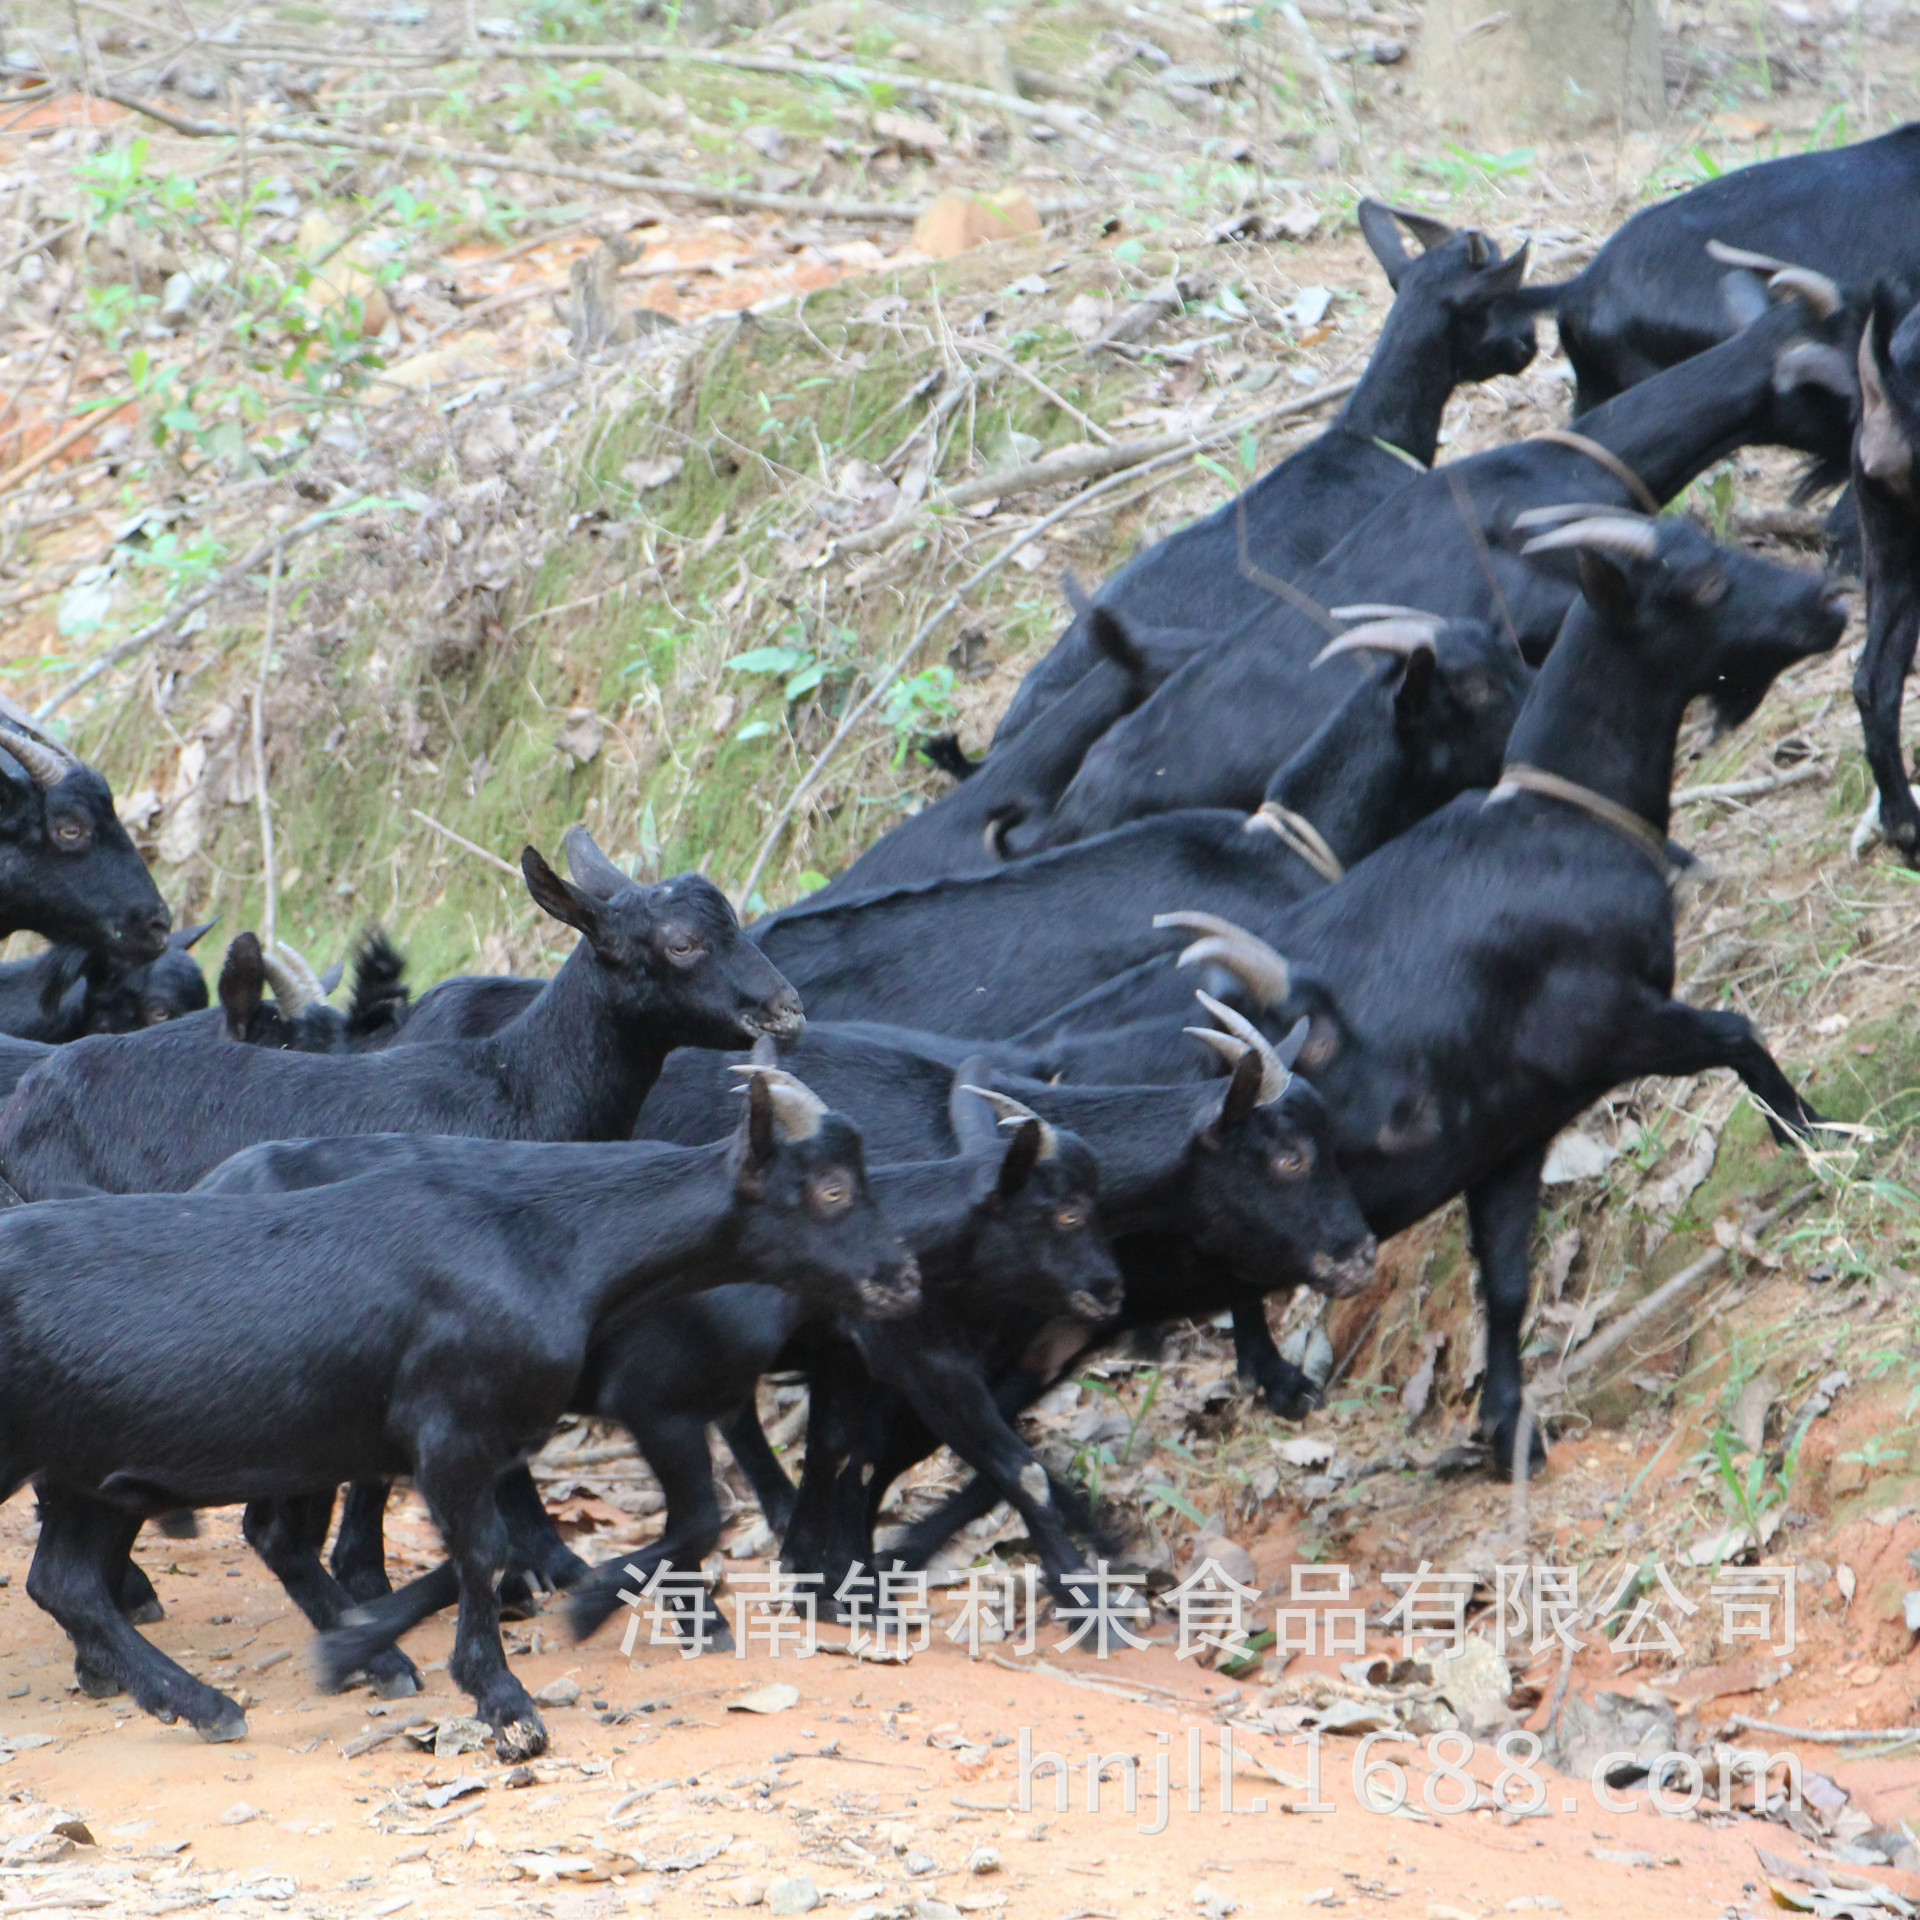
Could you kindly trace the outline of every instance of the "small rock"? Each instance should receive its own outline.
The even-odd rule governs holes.
[[[960,1910],[946,1902],[931,1898],[925,1898],[916,1902],[910,1910],[914,1920],[962,1920]]]
[[[983,1845],[975,1848],[966,1862],[968,1871],[976,1875],[986,1875],[999,1871],[1002,1866],[1002,1857],[997,1849]]]
[[[1238,1911],[1239,1903],[1226,1894],[1202,1881],[1193,1888],[1192,1905],[1212,1920],[1224,1920],[1224,1917]]]
[[[1550,1894],[1521,1895],[1506,1901],[1504,1912],[1564,1911],[1564,1901]]]
[[[765,1892],[765,1903],[770,1912],[780,1915],[796,1915],[810,1912],[821,1903],[819,1892],[810,1878],[802,1875],[774,1882]]]
[[[220,1823],[224,1826],[236,1826],[248,1823],[258,1818],[260,1813],[259,1809],[244,1801],[237,1801],[220,1815]]]
[[[768,161],[779,162],[787,157],[787,139],[783,130],[771,125],[758,125],[746,128],[741,135],[742,140]]]
[[[729,1703],[727,1710],[762,1715],[768,1715],[786,1711],[799,1702],[800,1695],[797,1688],[787,1683],[769,1683]]]
[[[670,484],[684,469],[684,458],[677,456],[663,456],[658,458],[638,459],[625,463],[620,470],[620,478],[639,492],[651,491]]]
[[[919,251],[937,258],[948,258],[984,243],[1041,232],[1041,220],[1030,197],[1023,189],[1013,188],[988,196],[955,189],[943,193],[919,216],[914,229],[914,244]]]
[[[76,1818],[56,1823],[52,1831],[72,1841],[78,1845],[92,1847],[97,1845],[96,1839],[83,1821]]]
[[[767,1883],[763,1877],[744,1876],[733,1880],[722,1882],[716,1890],[736,1907],[753,1907],[762,1904],[766,1897]]]
[[[936,1871],[937,1861],[931,1856],[921,1851],[909,1851],[904,1858],[904,1865],[909,1875],[920,1876]]]
[[[1210,1561],[1228,1578],[1245,1587],[1257,1589],[1260,1583],[1252,1556],[1244,1547],[1227,1536],[1203,1533],[1195,1541],[1188,1571],[1189,1577]]]
[[[433,1751],[436,1758],[448,1758],[482,1750],[491,1742],[492,1732],[485,1722],[470,1716],[456,1716],[439,1722],[434,1732]]]
[[[520,450],[520,438],[509,407],[501,406],[476,411],[460,438],[460,454],[463,465],[471,472],[484,473],[507,465]]]
[[[537,1704],[548,1707],[563,1708],[576,1705],[582,1696],[582,1689],[579,1683],[569,1678],[561,1678],[546,1684],[535,1691],[533,1697]]]

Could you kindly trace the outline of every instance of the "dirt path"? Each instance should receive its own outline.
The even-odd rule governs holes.
[[[1234,1812],[1221,1811],[1221,1709],[1238,1691],[1158,1647],[1108,1660],[1051,1651],[1062,1630],[1042,1626],[1037,1657],[1056,1670],[1015,1673],[935,1638],[908,1666],[711,1653],[694,1662],[644,1644],[631,1664],[619,1654],[617,1622],[585,1649],[567,1646],[551,1622],[517,1629],[517,1668],[533,1687],[577,1681],[579,1704],[548,1709],[552,1754],[511,1773],[483,1750],[436,1758],[400,1736],[368,1751],[370,1737],[420,1716],[447,1721],[464,1707],[443,1673],[450,1628],[434,1622],[411,1643],[429,1686],[415,1703],[317,1695],[305,1664],[311,1635],[240,1542],[233,1515],[217,1516],[202,1538],[142,1549],[169,1612],[154,1641],[249,1700],[249,1739],[227,1748],[72,1692],[66,1641],[22,1593],[34,1521],[24,1498],[0,1514],[0,1570],[6,1573],[0,1740],[17,1748],[1,1772],[0,1910],[167,1913],[219,1901],[219,1911],[328,1915],[687,1912],[769,1902],[775,1911],[804,1911],[803,1879],[827,1911],[943,1920],[944,1910],[1044,1917],[1301,1912],[1320,1907],[1436,1916],[1545,1911],[1594,1920],[1668,1920],[1764,1903],[1755,1845],[1798,1859],[1804,1850],[1778,1825],[1602,1810],[1587,1785],[1544,1771],[1550,1804],[1538,1820],[1492,1812],[1398,1818],[1362,1809],[1351,1778],[1357,1740],[1325,1740],[1321,1788],[1333,1812],[1293,1813],[1268,1768],[1299,1776],[1306,1754],[1258,1731],[1232,1730]],[[1085,1756],[1095,1752],[1143,1757],[1140,1810],[1125,1814],[1116,1777],[1098,1814],[1086,1812]],[[1048,1777],[1018,1811],[1022,1739],[1075,1762],[1069,1813],[1055,1811]],[[1883,1800],[1888,1819],[1912,1806],[1920,1762],[1839,1770],[1850,1790]],[[732,1702],[781,1682],[799,1697],[775,1715],[727,1711]],[[1153,1767],[1166,1754],[1174,1789],[1165,1830],[1154,1834]],[[1197,1814],[1184,1793],[1190,1738],[1204,1755]],[[1429,1768],[1412,1766],[1410,1800],[1419,1808]],[[94,1845],[48,1831],[77,1818]],[[1486,1785],[1497,1767],[1482,1747],[1474,1771]]]

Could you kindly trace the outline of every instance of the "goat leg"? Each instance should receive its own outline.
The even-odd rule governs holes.
[[[164,1609],[150,1578],[128,1554],[119,1569],[116,1582],[117,1604],[128,1623],[135,1626],[155,1623],[165,1618]]]
[[[1513,1453],[1522,1405],[1521,1333],[1530,1293],[1532,1234],[1538,1211],[1540,1176],[1545,1156],[1545,1144],[1518,1153],[1492,1175],[1466,1190],[1469,1232],[1487,1319],[1486,1371],[1481,1404],[1481,1426],[1492,1448],[1495,1468],[1505,1478],[1513,1473]],[[1529,1477],[1546,1463],[1545,1449],[1536,1427],[1530,1435],[1526,1471]]]
[[[1618,1077],[1622,1081],[1647,1075],[1688,1076],[1715,1068],[1733,1069],[1766,1111],[1774,1142],[1784,1145],[1822,1125],[1822,1117],[1795,1089],[1748,1020],[1734,1013],[1701,1009],[1668,998],[1652,1002],[1622,1051]]]
[[[331,1490],[299,1499],[249,1502],[243,1511],[242,1534],[309,1622],[323,1634],[339,1626],[355,1606],[351,1595],[328,1572],[319,1559],[335,1500]],[[422,1679],[410,1658],[395,1645],[373,1654],[363,1669],[379,1698],[408,1698],[422,1690]]]
[[[350,1483],[342,1504],[340,1522],[330,1562],[334,1578],[355,1602],[366,1605],[392,1592],[384,1558],[384,1513],[391,1486],[385,1480]]]
[[[829,1340],[809,1371],[809,1406],[803,1469],[782,1547],[782,1564],[802,1572],[824,1572],[832,1545],[833,1494],[840,1468],[853,1445],[853,1424],[872,1387],[859,1352],[849,1341]]]
[[[1268,1410],[1289,1421],[1302,1421],[1322,1405],[1321,1395],[1308,1376],[1281,1356],[1268,1327],[1264,1300],[1238,1303],[1232,1311],[1237,1376],[1257,1388]]]
[[[662,1566],[695,1571],[720,1538],[721,1518],[705,1424],[696,1414],[637,1418],[629,1429],[658,1479],[666,1500],[666,1523],[659,1538],[641,1553],[595,1566],[572,1586],[568,1608],[568,1624],[576,1640],[586,1640],[622,1603],[623,1592],[638,1594]],[[733,1642],[723,1617],[704,1594],[684,1608],[675,1603],[682,1638],[714,1650],[731,1650]],[[704,1619],[698,1625],[689,1618],[695,1605]]]
[[[246,1737],[246,1718],[233,1700],[200,1681],[143,1639],[123,1617],[118,1605],[121,1571],[140,1525],[138,1518],[79,1493],[44,1485],[39,1493],[40,1533],[27,1579],[28,1595],[65,1630],[75,1646],[75,1675],[84,1693],[105,1698],[124,1689],[142,1709],[168,1725],[183,1717],[210,1742],[230,1742]]]
[[[1870,483],[1855,488],[1863,537],[1863,561],[1868,603],[1868,636],[1852,684],[1867,756],[1879,797],[1881,835],[1911,864],[1920,859],[1920,815],[1907,772],[1900,734],[1904,687],[1920,636],[1920,598],[1915,591],[1920,572],[1920,546],[1911,523],[1911,504],[1898,509]]]
[[[496,1501],[507,1528],[509,1572],[501,1587],[503,1618],[528,1618],[539,1611],[531,1586],[552,1591],[571,1587],[589,1571],[589,1564],[568,1547],[543,1502],[528,1467],[523,1464],[507,1469],[496,1486]]]
[[[784,1535],[791,1520],[797,1491],[774,1451],[760,1423],[757,1409],[751,1401],[718,1424],[722,1437],[753,1490],[768,1528],[776,1535]]]

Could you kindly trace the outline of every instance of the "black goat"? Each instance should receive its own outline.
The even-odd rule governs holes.
[[[1534,313],[1515,298],[1526,272],[1527,247],[1504,260],[1496,243],[1477,231],[1456,232],[1439,221],[1362,200],[1358,214],[1361,230],[1396,295],[1361,381],[1326,431],[1221,508],[1147,548],[1097,591],[1093,604],[1135,622],[1203,627],[1217,639],[1264,609],[1270,596],[1261,576],[1292,579],[1317,562],[1378,506],[1432,464],[1446,402],[1457,385],[1524,371],[1536,353]],[[1090,613],[1076,609],[1076,618],[1050,653],[1025,677],[996,733],[988,763],[1089,669],[1095,657]],[[1395,223],[1406,226],[1425,251],[1410,258]]]
[[[491,1038],[325,1056],[258,1046],[208,1049],[190,1022],[140,1035],[79,1041],[45,1061],[0,1117],[0,1169],[27,1197],[81,1187],[112,1193],[180,1191],[244,1146],[270,1139],[390,1131],[452,1133],[500,1138],[586,1140],[625,1137],[668,1051],[675,1046],[736,1045],[765,1033],[788,1036],[803,1023],[799,997],[742,935],[724,896],[707,880],[691,875],[643,889],[624,876],[577,827],[565,841],[577,883],[562,881],[530,847],[520,863],[536,904],[584,936],[557,976],[517,1019]]]
[[[215,923],[170,932],[165,951],[156,959],[133,961],[113,952],[58,945],[25,960],[0,964],[0,1033],[50,1043],[63,1043],[89,1033],[131,1033],[205,1009],[209,1001],[204,977],[189,951]]]
[[[320,978],[297,951],[279,942],[277,956],[267,956],[255,934],[244,932],[231,943],[219,979],[219,995],[227,1038],[247,1044],[314,1053],[369,1051],[389,1044],[406,1022],[408,1006],[404,959],[381,929],[374,928],[360,938],[352,956],[352,996],[345,1012],[328,1005],[327,996],[338,983],[339,967]]]
[[[1561,342],[1577,373],[1576,415],[1586,412],[1652,375],[1717,345],[1732,330],[1719,287],[1729,248],[1814,270],[1845,287],[1866,287],[1885,277],[1920,273],[1920,123],[1841,149],[1788,156],[1738,169],[1635,214],[1606,241],[1586,268],[1564,283],[1527,288],[1519,302],[1556,314]],[[1845,433],[1814,450],[1844,467],[1849,453]]]
[[[1911,864],[1920,864],[1920,822],[1900,736],[1904,686],[1920,635],[1920,495],[1916,495],[1916,462],[1920,457],[1920,310],[1881,290],[1858,349],[1862,407],[1853,450],[1853,487],[1859,514],[1867,605],[1868,640],[1855,673],[1854,692],[1877,796],[1855,837],[1857,848],[1875,830]],[[1915,164],[1920,166],[1920,127],[1898,136],[1914,141]]]
[[[1264,916],[1321,885],[1464,790],[1492,785],[1532,675],[1511,643],[1478,622],[1436,622],[1402,618],[1359,626],[1327,651],[1385,651],[1396,656],[1384,671],[1365,679],[1273,780],[1259,812],[1189,808],[1151,817],[977,877],[941,880],[823,908],[810,900],[753,927],[751,937],[796,985],[816,1017],[877,1019],[944,1033],[998,1039],[1021,1030],[1163,949],[1150,917],[1178,907],[1196,907],[1237,922]]]
[[[0,936],[29,929],[52,941],[134,962],[157,959],[164,953],[172,916],[114,809],[111,792],[104,778],[38,729],[20,706],[0,695]]]
[[[1024,822],[1044,819],[1073,777],[1090,746],[1218,635],[1215,629],[1156,628],[1094,612],[1087,617],[1090,667],[1015,743],[998,744],[962,783],[892,828],[811,901],[843,900],[916,880],[993,871],[1007,859],[1010,833]]]
[[[117,1570],[143,1516],[183,1506],[300,1501],[349,1480],[410,1472],[443,1535],[456,1572],[461,1616],[449,1669],[495,1732],[504,1759],[540,1753],[547,1738],[534,1704],[504,1662],[495,1587],[505,1552],[493,1491],[499,1473],[566,1410],[597,1328],[630,1301],[748,1276],[778,1280],[833,1310],[902,1310],[915,1300],[914,1268],[871,1201],[858,1133],[785,1074],[756,1072],[737,1135],[703,1149],[424,1140],[396,1166],[337,1187],[284,1195],[130,1196],[15,1209],[0,1221],[0,1303],[10,1333],[0,1368],[1,1491],[35,1479],[42,1523],[27,1590],[74,1639],[78,1682],[95,1697],[125,1689],[144,1710],[222,1741],[245,1736],[240,1708],[141,1640],[117,1609]],[[336,1680],[409,1624],[402,1594],[323,1639],[323,1670]]]
[[[1093,747],[1033,846],[1061,845],[1144,815],[1186,806],[1255,806],[1268,780],[1353,686],[1359,670],[1348,661],[1311,675],[1309,665],[1328,637],[1326,623],[1309,612],[1277,602],[1179,672]],[[1516,515],[1547,500],[1585,500],[1602,507],[1632,504],[1633,490],[1601,459],[1546,435],[1458,460],[1402,488],[1298,582],[1298,591],[1320,609],[1360,600],[1416,605],[1445,617],[1481,619],[1510,630],[1530,660],[1544,656],[1572,599],[1569,584],[1525,558],[1513,533]],[[1852,404],[1851,322],[1834,291],[1792,276],[1784,299],[1733,339],[1625,393],[1581,422],[1583,434],[1663,501],[1737,446],[1759,443],[1816,449]]]

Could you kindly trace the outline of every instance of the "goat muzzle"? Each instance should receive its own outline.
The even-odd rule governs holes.
[[[1370,1234],[1354,1252],[1339,1260],[1323,1251],[1315,1254],[1310,1263],[1311,1284],[1316,1291],[1335,1299],[1353,1298],[1366,1290],[1374,1281],[1378,1241]]]
[[[889,1273],[861,1282],[857,1289],[861,1310],[867,1318],[884,1321],[904,1318],[917,1310],[921,1303],[922,1291],[920,1270],[913,1255],[908,1254]]]

